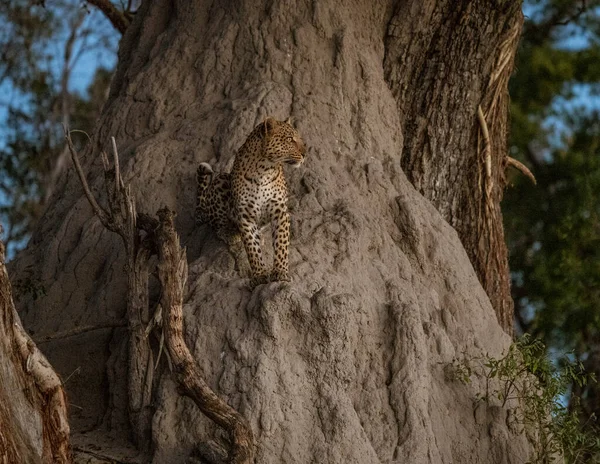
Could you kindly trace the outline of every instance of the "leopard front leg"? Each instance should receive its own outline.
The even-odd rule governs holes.
[[[274,252],[274,263],[273,270],[270,277],[271,281],[290,281],[289,274],[289,253],[290,231],[290,218],[288,210],[277,208],[273,218],[275,223],[272,232],[272,237]]]
[[[240,221],[239,225],[245,250],[249,261],[252,273],[250,284],[253,288],[254,286],[268,282],[268,274],[263,259],[261,247],[261,242],[259,230],[256,222],[245,218]]]

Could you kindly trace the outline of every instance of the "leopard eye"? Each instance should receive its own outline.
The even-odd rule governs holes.
[[[289,143],[293,142],[293,137],[290,136],[286,138],[286,141]]]

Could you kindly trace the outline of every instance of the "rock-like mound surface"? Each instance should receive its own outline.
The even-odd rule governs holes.
[[[115,135],[122,155],[122,169],[136,194],[139,212],[155,213],[164,204],[178,212],[177,226],[189,257],[188,295],[184,309],[186,337],[210,385],[250,421],[258,444],[256,463],[518,463],[526,461],[526,441],[508,431],[503,411],[474,416],[474,395],[484,387],[476,381],[467,386],[445,379],[444,368],[454,357],[501,353],[511,341],[500,328],[457,235],[428,202],[412,188],[398,166],[403,143],[396,105],[383,77],[379,19],[357,5],[346,12],[344,29],[335,17],[320,11],[286,35],[292,20],[273,11],[252,27],[240,26],[236,11],[208,11],[196,1],[171,9],[170,2],[147,2],[124,39],[117,74],[93,143],[84,158],[90,184],[102,199],[99,147],[109,148],[109,135]],[[12,265],[13,278],[27,278],[45,288],[45,295],[36,300],[25,292],[19,300],[24,323],[38,339],[55,332],[63,335],[40,346],[67,381],[74,427],[80,432],[99,428],[120,437],[127,435],[125,292],[123,244],[94,218],[72,169],[68,170],[27,250]],[[291,283],[273,283],[248,290],[245,254],[231,252],[207,227],[193,227],[194,170],[199,162],[209,162],[221,170],[230,167],[235,151],[256,123],[269,114],[282,119],[291,114],[309,149],[304,167],[287,173],[292,193]],[[183,463],[196,443],[220,432],[176,391],[163,355],[155,374],[153,431],[154,463]]]

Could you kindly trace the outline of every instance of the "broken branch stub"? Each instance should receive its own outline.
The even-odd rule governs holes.
[[[522,163],[515,159],[511,157],[507,156],[506,158],[506,162],[507,166],[511,166],[515,168],[521,172],[530,179],[533,184],[537,186],[537,182],[535,177],[529,168]]]

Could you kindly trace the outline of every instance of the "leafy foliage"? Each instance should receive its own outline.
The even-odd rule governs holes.
[[[475,406],[496,404],[509,409],[513,428],[517,426],[517,431],[526,435],[533,449],[533,453],[528,462],[532,464],[544,464],[557,461],[561,455],[569,464],[590,463],[600,463],[600,430],[588,423],[581,425],[581,415],[577,406],[579,398],[571,394],[571,385],[585,386],[596,382],[595,375],[584,373],[582,362],[573,362],[566,358],[562,359],[558,368],[545,356],[546,348],[541,341],[532,339],[527,335],[511,345],[506,355],[498,359],[488,356],[454,361],[445,368],[447,378],[470,384],[473,377],[484,378],[486,391],[478,392],[475,397]],[[572,400],[568,408],[564,403],[565,395],[570,395]]]
[[[12,0],[0,3],[0,48],[2,55],[0,62],[0,87],[3,91],[0,110],[0,221],[4,226],[9,256],[24,245],[34,222],[39,217],[65,163],[65,155],[62,124],[73,126],[90,131],[105,99],[110,81],[111,69],[99,67],[97,61],[85,65],[99,56],[114,56],[118,36],[99,11],[92,10],[79,0],[54,0],[45,7],[42,2],[31,0]],[[96,74],[87,89],[82,88],[80,74],[85,67],[90,67],[92,71],[85,71],[90,77]]]
[[[510,155],[530,166],[538,182],[536,187],[522,176],[509,173],[512,186],[507,189],[503,206],[506,234],[509,247],[516,315],[520,331],[539,337],[554,351],[571,351],[575,360],[582,363],[588,372],[600,375],[600,202],[600,122],[600,1],[539,0],[526,2],[524,10],[529,13],[517,59],[517,71],[510,84],[512,122]],[[600,389],[596,383],[579,384],[573,380],[569,387],[581,400],[579,421],[586,424],[600,413]]]

